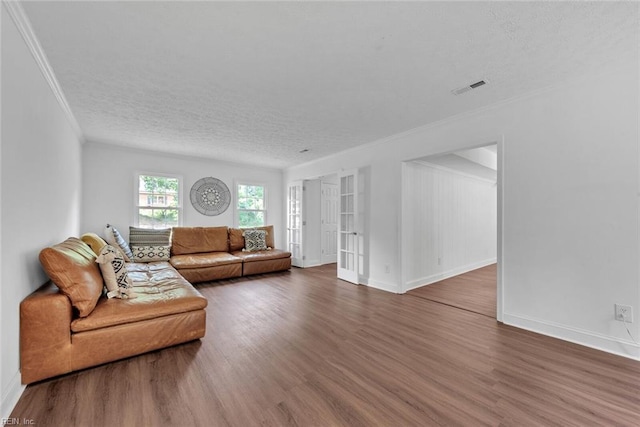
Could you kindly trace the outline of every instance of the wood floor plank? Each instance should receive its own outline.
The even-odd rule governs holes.
[[[335,265],[205,284],[198,288],[209,300],[207,311],[207,334],[204,339],[29,385],[10,416],[32,419],[40,426],[438,426],[583,426],[598,425],[637,426],[640,419],[640,363],[588,348],[500,324],[488,316],[416,296],[413,291],[401,296],[336,280]],[[477,277],[466,275],[471,282],[485,281],[491,273],[479,271]]]
[[[482,314],[495,319],[496,315],[496,306],[497,302],[496,295],[497,291],[496,279],[497,265],[494,264],[478,269],[409,291],[410,295],[438,302]]]

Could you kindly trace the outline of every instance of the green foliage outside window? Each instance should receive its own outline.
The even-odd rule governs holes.
[[[140,175],[140,191],[154,196],[161,195],[170,196],[164,198],[168,202],[166,206],[173,206],[177,207],[178,200],[177,196],[178,192],[179,183],[177,178],[160,177]]]
[[[139,201],[138,218],[139,226],[145,228],[166,228],[179,225],[179,178],[139,175]]]
[[[237,201],[238,219],[239,227],[246,228],[261,226],[265,225],[265,189],[263,186],[253,185],[244,185],[240,184],[237,189]]]

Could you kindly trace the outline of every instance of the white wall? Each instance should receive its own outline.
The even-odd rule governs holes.
[[[438,167],[429,166],[419,162],[407,162],[404,169],[405,177],[403,189],[407,211],[403,225],[407,230],[407,253],[406,290],[429,284],[491,264],[496,261],[497,241],[497,195],[495,183]]]
[[[267,222],[274,225],[276,234],[276,246],[280,248],[284,247],[285,229],[284,225],[282,172],[278,170],[189,157],[183,157],[117,147],[89,142],[84,145],[82,156],[84,167],[83,179],[82,232],[94,232],[102,235],[105,224],[110,223],[123,232],[123,236],[128,236],[129,225],[134,225],[134,210],[135,175],[140,172],[180,175],[183,179],[183,226],[234,226],[235,183],[239,181],[267,185]],[[199,179],[212,176],[221,180],[229,187],[232,194],[232,201],[227,211],[217,216],[204,216],[194,209],[190,202],[189,193],[193,184]]]
[[[637,341],[640,316],[638,217],[639,158],[638,153],[638,57],[610,65],[598,76],[576,77],[572,82],[455,117],[381,141],[288,169],[284,174],[287,181],[326,174],[344,168],[369,168],[369,188],[369,284],[396,292],[402,290],[400,264],[402,213],[400,195],[402,162],[430,155],[494,143],[503,139],[503,246],[504,322],[640,359],[640,350],[631,344],[621,323],[613,320],[613,303],[632,305],[637,318],[631,329]],[[389,273],[385,273],[385,264],[390,265]]]
[[[23,389],[20,385],[19,368],[19,302],[47,280],[38,260],[39,251],[43,248],[61,241],[72,235],[78,235],[80,223],[81,170],[81,145],[75,132],[14,23],[4,8],[0,7],[2,11],[2,67],[1,72],[2,102],[2,145],[0,190],[1,210],[1,258],[0,289],[2,308],[0,345],[2,356],[0,371],[1,418],[8,415]]]

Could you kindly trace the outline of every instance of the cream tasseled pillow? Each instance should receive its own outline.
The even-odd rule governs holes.
[[[110,245],[106,245],[102,249],[99,256],[96,259],[96,263],[98,263],[107,289],[107,298],[134,298],[135,296],[132,290],[133,284],[131,280],[128,276],[124,258],[118,249]]]

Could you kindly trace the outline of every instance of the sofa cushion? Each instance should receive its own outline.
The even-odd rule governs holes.
[[[243,234],[244,230],[236,228],[229,228],[229,252],[239,251],[243,249],[245,245]]]
[[[207,306],[207,300],[169,264],[165,262],[148,264],[132,263],[126,265],[129,276],[133,283],[133,288],[138,298],[130,299],[113,299],[101,298],[94,310],[89,317],[74,320],[71,324],[71,331],[76,332],[94,330],[111,326],[157,318],[174,314],[203,309]]]
[[[63,242],[42,250],[39,255],[40,262],[48,276],[69,299],[73,307],[77,309],[80,317],[87,317],[94,308],[103,291],[104,283],[99,267],[95,262],[96,256],[89,246],[77,238],[71,237]]]
[[[172,251],[172,255],[179,255],[213,252],[228,252],[229,248],[228,243],[228,227],[223,226],[219,227],[173,227]]]
[[[229,228],[229,252],[240,251],[245,247],[245,243],[244,239],[243,234],[247,229]],[[266,237],[266,246],[271,248],[275,248],[274,228],[272,224],[267,226],[255,227],[250,229],[263,230],[267,232]]]
[[[175,255],[171,257],[170,261],[173,266],[178,269],[198,268],[218,266],[232,264],[241,263],[243,260],[226,252],[211,252],[211,253],[180,255]]]
[[[286,258],[291,258],[291,253],[286,251],[275,249],[271,249],[273,250],[255,251],[251,252],[247,251],[235,251],[230,254],[239,258],[244,262],[249,262],[267,260]]]
[[[107,288],[107,298],[134,298],[135,294],[132,290],[133,285],[127,273],[124,256],[120,250],[110,245],[105,245],[102,249],[96,260],[100,267],[105,284]]]

